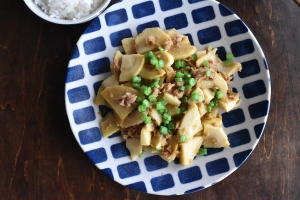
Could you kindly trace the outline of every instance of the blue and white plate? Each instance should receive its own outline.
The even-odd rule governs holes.
[[[149,193],[163,195],[177,195],[189,193],[204,189],[220,181],[232,173],[244,162],[254,149],[262,134],[268,115],[271,94],[269,72],[266,60],[262,50],[256,39],[246,25],[230,10],[216,1],[206,0],[123,0],[110,7],[90,24],[78,41],[75,47],[68,66],[65,88],[65,97],[66,109],[70,125],[76,139],[83,150],[96,166],[117,182],[123,185],[136,190]],[[133,161],[129,158],[129,153],[125,146],[125,143],[119,133],[108,138],[102,138],[99,124],[108,109],[94,104],[96,93],[103,80],[110,75],[110,63],[116,50],[122,51],[121,40],[128,37],[135,37],[147,27],[159,27],[166,29],[175,28],[190,38],[191,43],[199,49],[203,49],[207,46],[217,47],[219,57],[224,60],[227,52],[232,52],[235,56],[235,61],[242,63],[243,68],[242,72],[235,74],[232,85],[240,94],[242,101],[241,106],[227,113],[222,113],[224,126],[231,145],[227,148],[215,149],[209,149],[207,156],[197,156],[190,166],[181,166],[177,160],[169,164],[157,155],[145,153],[144,157]]]

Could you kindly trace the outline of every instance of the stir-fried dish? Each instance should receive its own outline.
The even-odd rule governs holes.
[[[115,53],[111,67],[112,75],[103,81],[94,104],[107,106],[113,110],[104,117],[100,124],[103,137],[108,137],[115,133],[120,131],[124,139],[132,160],[143,156],[144,151],[157,154],[169,163],[177,157],[182,165],[189,165],[197,154],[205,155],[208,148],[215,148],[228,147],[230,143],[224,130],[221,116],[218,109],[228,112],[240,104],[239,94],[234,92],[230,87],[233,74],[242,69],[241,64],[233,61],[233,54],[227,52],[226,61],[220,60],[216,53],[217,49],[208,47],[204,50],[199,50],[191,44],[187,36],[181,34],[175,29],[165,31],[159,28],[147,28],[135,38],[127,38],[122,40],[122,45],[125,53],[123,55],[119,50]]]

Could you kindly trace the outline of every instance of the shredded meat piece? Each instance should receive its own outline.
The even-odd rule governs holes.
[[[139,138],[140,136],[141,129],[142,129],[144,125],[143,123],[141,124],[136,125],[126,128],[121,128],[120,130],[124,140],[127,140],[129,138]]]
[[[118,79],[119,75],[120,77],[121,69],[121,61],[122,63],[121,59],[117,60],[119,59],[114,59],[113,61],[113,65],[114,73]]]
[[[181,42],[184,36],[178,33],[174,36],[173,41],[173,43],[176,44]]]
[[[151,45],[155,44],[155,37],[151,35],[149,35],[149,36],[145,38],[145,45]]]
[[[162,92],[167,92],[172,90],[172,88],[176,85],[172,83],[164,83],[162,88]]]
[[[181,86],[184,86],[185,82],[183,81],[179,81],[174,84],[178,87]]]
[[[227,83],[228,86],[232,85],[231,84],[232,77],[227,75],[226,73],[222,72],[220,72],[220,74]]]
[[[168,144],[167,139],[171,136],[169,133],[168,135],[164,136],[161,141],[161,146],[164,146]]]
[[[160,156],[167,159],[171,159],[170,158],[172,155],[171,149],[171,145],[167,145],[169,146],[162,148],[164,149],[160,152]]]
[[[170,49],[173,44],[172,40],[169,38],[168,38],[163,45],[163,48],[167,51]]]
[[[180,47],[180,43],[182,40],[184,36],[178,33],[179,34],[176,34],[173,38],[172,43],[173,41],[173,45],[175,45],[175,47],[179,49]]]
[[[192,74],[195,78],[196,79],[198,80],[196,81],[200,81],[206,79],[206,77],[205,73],[206,69],[202,67],[198,68],[192,68],[191,72]]]
[[[208,78],[214,80],[216,77],[217,76],[215,72],[212,72],[210,77]]]
[[[217,71],[218,67],[217,68],[217,63],[212,60],[208,60],[209,64],[209,67],[212,68]]]
[[[173,156],[177,155],[179,152],[176,148],[176,150],[172,150],[172,146],[171,145],[167,145],[163,147],[161,153],[160,151],[160,155],[161,157],[167,159],[165,160],[170,160],[172,157]]]
[[[172,146],[171,145],[167,145],[165,149],[170,152],[171,152],[172,148]],[[162,151],[162,153],[163,153],[163,152]]]
[[[155,87],[153,87],[152,90],[152,94],[156,96],[156,97],[161,93],[159,89]]]
[[[179,99],[183,97],[184,93],[184,91],[181,91],[177,89],[176,89],[174,90],[173,90],[172,94]]]
[[[239,98],[239,94],[234,92],[233,92],[231,88],[229,88],[227,94],[228,99],[231,100],[237,100]]]
[[[183,60],[187,63],[186,64],[192,68],[196,68],[196,65],[192,63],[190,59],[185,59]]]
[[[192,74],[198,82],[199,81],[204,80],[208,78],[213,80],[215,79],[217,75],[216,73],[218,73],[213,69],[215,68],[207,68],[202,67],[198,68],[191,68],[192,70]],[[209,77],[206,76],[206,71],[209,70],[211,71],[211,76]]]
[[[131,107],[132,104],[134,104],[137,97],[136,95],[129,92],[126,92],[126,94],[118,98],[115,98],[118,102],[120,106],[127,107],[125,108]]]

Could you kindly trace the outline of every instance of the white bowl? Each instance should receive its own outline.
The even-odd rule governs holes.
[[[25,4],[29,7],[29,9],[35,13],[36,15],[45,20],[53,23],[67,25],[78,24],[86,22],[91,20],[97,17],[100,13],[104,11],[111,1],[112,0],[104,0],[100,7],[90,14],[86,16],[79,19],[74,20],[60,19],[55,18],[51,17],[42,11],[39,6],[36,5],[33,0],[24,0]]]

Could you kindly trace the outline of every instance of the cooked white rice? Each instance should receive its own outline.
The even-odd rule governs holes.
[[[105,1],[103,0],[33,0],[37,6],[38,5],[42,10],[42,11],[49,15],[50,17],[62,19],[68,19],[75,20],[81,18],[90,14],[98,8],[100,7],[100,5]]]

